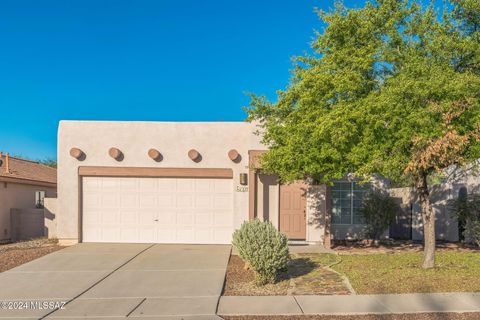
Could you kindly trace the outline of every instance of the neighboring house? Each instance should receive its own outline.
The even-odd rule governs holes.
[[[309,242],[323,243],[325,234],[325,212],[332,211],[331,235],[336,239],[362,238],[364,226],[359,211],[361,200],[369,186],[350,181],[339,181],[332,186],[309,186],[301,181],[287,185],[279,184],[275,175],[263,174],[258,167],[258,158],[266,149],[256,132],[257,128],[254,124],[242,122],[140,122],[60,121],[58,136],[58,193],[57,236],[63,243],[90,242],[192,243],[230,243],[232,234],[244,221],[257,217],[271,222],[291,239]]]
[[[14,157],[9,157],[7,152],[4,156],[0,151],[0,241],[5,242],[11,240],[11,209],[28,209],[39,208],[43,206],[43,201],[45,197],[56,197],[57,180],[56,169],[48,167],[37,162],[22,159]]]

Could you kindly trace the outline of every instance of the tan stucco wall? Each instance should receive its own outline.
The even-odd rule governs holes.
[[[35,191],[45,191],[47,197],[56,197],[56,189],[47,187],[31,185],[20,184],[8,182],[0,182],[0,241],[5,241],[9,240],[11,236],[10,223],[10,211],[12,208],[27,209],[35,208]]]
[[[306,218],[307,222],[306,231],[306,241],[316,243],[324,243],[325,229],[325,214],[327,210],[326,187],[325,185],[310,185],[307,190],[306,199]]]
[[[279,188],[278,177],[275,175],[258,174],[256,178],[257,178],[257,206],[256,210],[258,218],[263,221],[270,221],[278,230],[279,226]]]
[[[257,128],[252,124],[243,122],[117,122],[92,121],[60,121],[58,136],[58,204],[57,237],[65,242],[78,240],[79,195],[78,184],[78,166],[144,167],[189,168],[231,168],[233,172],[234,200],[233,201],[235,225],[237,227],[248,218],[248,188],[239,185],[239,173],[248,173],[248,150],[261,150],[266,148],[261,145],[258,136],[253,133]],[[118,163],[107,154],[110,147],[116,147],[124,153],[124,160]],[[86,158],[83,162],[70,157],[69,152],[72,147],[80,148],[86,154]],[[163,161],[157,163],[147,156],[147,151],[151,148],[157,148],[163,155]],[[202,162],[196,163],[189,159],[187,155],[188,150],[193,148],[198,150],[202,156]],[[236,149],[242,157],[241,162],[235,163],[228,158],[227,153],[230,149]]]

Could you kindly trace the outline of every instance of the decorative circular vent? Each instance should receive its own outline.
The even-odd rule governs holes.
[[[85,153],[80,149],[75,147],[70,149],[70,155],[74,158],[81,161],[85,158]]]
[[[228,157],[229,157],[231,161],[237,161],[240,156],[237,150],[233,149],[231,149],[228,153]]]
[[[148,152],[148,156],[152,159],[157,162],[159,162],[163,160],[163,156],[162,155],[157,149],[151,148]]]
[[[124,157],[123,154],[118,148],[113,147],[111,148],[110,148],[108,152],[110,156],[114,159],[118,161],[122,161]]]
[[[188,156],[192,161],[197,162],[201,161],[201,157],[200,153],[196,150],[194,149],[192,149],[188,151]]]

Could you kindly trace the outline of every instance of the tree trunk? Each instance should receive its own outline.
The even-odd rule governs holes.
[[[423,268],[427,269],[435,267],[435,248],[436,244],[435,233],[435,212],[432,207],[430,202],[427,178],[426,174],[422,174],[416,183],[416,187],[419,194],[419,200],[421,207],[423,224],[424,240],[424,253]]]
[[[325,194],[325,200],[326,198],[325,205],[325,212],[324,231],[324,247],[328,249],[331,249],[331,187],[327,186],[326,185]]]

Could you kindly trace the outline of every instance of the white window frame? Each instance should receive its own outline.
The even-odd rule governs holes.
[[[46,196],[46,191],[42,190],[36,190],[35,193],[35,204],[34,204],[36,208],[43,208],[44,206],[44,200]],[[41,206],[38,205],[40,204]]]
[[[357,181],[341,180],[334,181],[334,183],[349,183],[350,185],[350,223],[334,222],[333,217],[333,211],[331,220],[332,225],[364,225],[361,223],[354,223],[355,213],[354,208],[355,210],[354,203],[354,194],[355,190],[354,186],[359,182]],[[333,193],[331,193],[331,206],[333,210]],[[340,214],[340,222],[341,220],[341,212]],[[340,204],[340,211],[342,207]],[[340,200],[341,202],[341,197]]]

